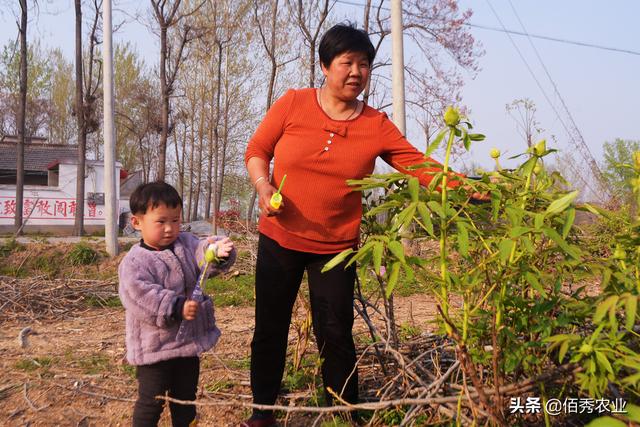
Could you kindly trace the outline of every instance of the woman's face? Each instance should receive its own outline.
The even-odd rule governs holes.
[[[329,90],[330,94],[343,101],[353,101],[363,91],[367,83],[370,72],[370,65],[366,54],[359,52],[346,52],[335,56],[328,68],[321,64],[322,71],[326,78],[326,86]]]

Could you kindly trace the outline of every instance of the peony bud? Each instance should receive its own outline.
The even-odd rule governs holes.
[[[533,151],[535,155],[539,157],[543,155],[546,151],[546,139],[542,139],[533,147]]]
[[[501,155],[501,151],[496,148],[494,148],[490,150],[490,154],[491,158],[496,159],[498,159]]]
[[[217,259],[217,255],[216,253],[217,249],[217,245],[214,243],[210,244],[209,244],[205,252],[205,260],[207,263],[211,263]]]
[[[281,205],[282,201],[282,197],[280,193],[277,192],[273,194],[270,200],[270,204],[272,208],[277,209],[279,209]]]
[[[444,115],[444,121],[447,126],[449,126],[453,127],[458,125],[460,121],[460,116],[459,111],[458,109],[453,107],[454,106],[449,106],[445,112]]]

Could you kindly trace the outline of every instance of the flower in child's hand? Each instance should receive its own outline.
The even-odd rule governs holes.
[[[215,246],[214,253],[217,258],[223,258],[228,257],[233,249],[234,245],[230,238],[226,237],[216,240],[215,241],[216,237],[211,237],[207,240]],[[205,257],[207,256],[205,251]],[[211,247],[212,245],[208,246]]]

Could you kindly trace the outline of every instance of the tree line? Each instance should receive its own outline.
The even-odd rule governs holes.
[[[158,58],[153,61],[143,58],[132,41],[116,44],[114,51],[117,158],[128,172],[139,171],[144,181],[163,179],[176,185],[185,203],[184,220],[214,219],[234,200],[244,218],[253,219],[255,195],[244,170],[243,155],[246,144],[268,107],[289,87],[319,87],[322,83],[316,51],[321,36],[331,25],[348,20],[369,33],[378,52],[372,68],[372,80],[363,97],[370,106],[384,110],[391,105],[390,74],[390,13],[384,1],[365,0],[360,7],[327,0],[150,0],[142,12],[150,36],[159,46]],[[27,40],[26,26],[29,19],[24,20],[25,33],[3,46],[0,56],[0,139],[3,135],[46,136],[50,143],[78,144],[80,159],[102,159],[102,77],[101,72],[102,0],[75,0],[76,38],[74,59],[67,58],[59,48],[46,49],[38,39]],[[472,12],[460,10],[455,0],[413,0],[403,2],[405,40],[420,53],[420,59],[406,64],[408,120],[413,120],[426,142],[436,130],[436,118],[445,105],[461,101],[462,71],[476,73],[481,48],[464,26]],[[16,15],[29,11],[32,16],[40,13],[37,3],[23,0]],[[82,217],[76,223],[76,234],[82,234]],[[27,76],[21,76],[22,63],[27,63]],[[122,31],[129,23],[125,21],[114,31]],[[25,114],[19,114],[23,103]]]

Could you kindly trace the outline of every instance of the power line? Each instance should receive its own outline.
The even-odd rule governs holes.
[[[506,27],[500,28],[484,25],[472,23],[464,23],[463,25],[470,27],[499,32],[541,39],[554,42],[592,48],[597,49],[640,56],[640,51],[636,51],[627,49],[613,47],[578,41],[542,35],[540,35],[508,29]],[[364,4],[346,0],[334,0],[337,3],[353,6],[364,7]],[[381,7],[381,10],[390,11],[390,9],[386,7]]]
[[[562,126],[571,138],[571,132],[569,128],[560,115],[556,108],[538,79],[524,56],[511,35],[507,32],[506,34],[523,62],[545,98],[551,107]],[[490,2],[490,0],[486,0],[487,3],[498,21],[503,28],[505,28],[502,21]],[[595,194],[597,194],[586,181],[583,180],[588,188]]]
[[[532,34],[504,28],[502,29],[484,25],[468,23],[462,24],[471,27],[517,35],[526,36],[532,38],[537,38],[561,43],[593,48],[640,56],[640,52],[631,50],[605,46],[589,43],[565,39],[541,35]]]
[[[512,10],[524,32],[527,36],[528,40],[545,72],[570,121],[573,126],[574,133],[569,135],[573,139],[577,149],[581,155],[588,164],[598,183],[600,188],[605,194],[608,193],[607,189],[602,185],[603,179],[603,175],[588,146],[585,141],[583,136],[572,115],[567,105],[559,91],[557,86],[545,64],[541,56],[530,37],[511,0],[509,2]]]

